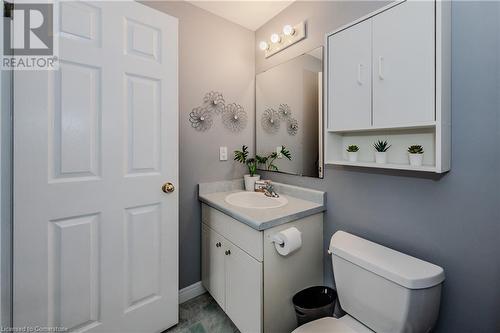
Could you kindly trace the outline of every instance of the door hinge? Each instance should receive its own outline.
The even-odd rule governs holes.
[[[4,1],[4,17],[12,19],[13,17],[12,12],[14,8],[14,3]]]

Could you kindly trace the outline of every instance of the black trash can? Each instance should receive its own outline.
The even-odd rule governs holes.
[[[329,287],[323,286],[314,286],[303,290],[295,294],[292,300],[295,308],[298,326],[300,326],[308,322],[324,317],[329,317],[333,316],[334,307],[337,298],[337,294],[335,290]]]

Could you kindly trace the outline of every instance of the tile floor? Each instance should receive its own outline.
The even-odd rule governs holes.
[[[206,293],[184,303],[179,305],[179,324],[162,333],[239,333],[239,331],[236,327],[223,311],[212,297],[207,293]]]

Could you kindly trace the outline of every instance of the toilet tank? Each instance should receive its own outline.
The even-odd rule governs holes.
[[[444,270],[440,267],[342,231],[338,231],[332,236],[329,249],[332,255],[332,259],[335,282],[341,306],[348,314],[376,332],[409,332],[413,333],[428,332],[433,328],[438,316],[442,283],[444,279]]]

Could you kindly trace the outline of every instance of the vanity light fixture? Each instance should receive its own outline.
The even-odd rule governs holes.
[[[270,37],[271,42],[274,44],[279,43],[281,41],[281,37],[276,33],[273,33]]]
[[[290,25],[285,25],[283,28],[283,34],[287,36],[293,36],[295,32],[295,29]]]
[[[261,41],[259,44],[259,48],[265,53],[265,57],[267,58],[278,52],[299,41],[306,38],[306,31],[305,22],[301,22],[293,26],[288,24],[282,27],[282,33],[275,33],[271,34],[269,41]]]
[[[259,44],[259,48],[263,51],[265,51],[269,49],[269,44],[265,41],[261,41]]]

